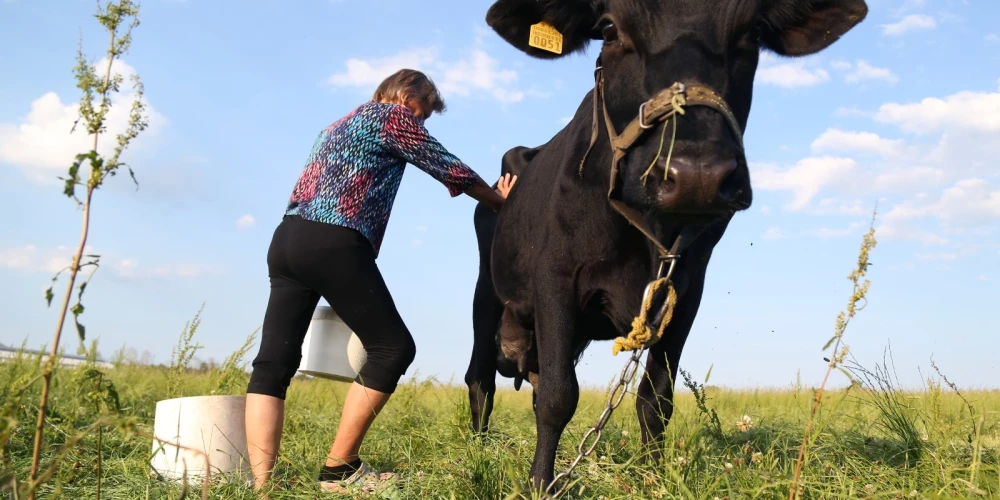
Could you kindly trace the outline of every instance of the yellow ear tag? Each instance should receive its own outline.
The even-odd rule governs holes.
[[[542,21],[530,27],[529,46],[534,47],[558,54],[562,53],[563,36],[556,28],[546,22]]]

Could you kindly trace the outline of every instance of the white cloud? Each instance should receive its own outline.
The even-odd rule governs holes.
[[[1000,35],[999,35],[995,33],[991,33],[984,36],[984,40],[989,43],[1000,43]]]
[[[858,60],[854,66],[847,62],[847,67],[835,68],[849,71],[844,77],[845,82],[851,84],[856,84],[871,81],[879,81],[887,83],[891,85],[897,83],[900,79],[889,69],[874,66],[864,60]]]
[[[906,16],[896,23],[882,25],[884,35],[891,36],[899,36],[912,31],[934,29],[937,24],[934,18],[930,16],[921,14],[912,14]]]
[[[940,185],[948,177],[944,169],[926,166],[906,166],[904,167],[897,167],[876,175],[874,185],[877,190],[900,191],[923,187]]]
[[[236,220],[235,225],[239,228],[250,228],[254,226],[256,221],[253,215],[245,214]]]
[[[972,231],[984,231],[988,233],[1000,223],[1000,186],[995,186],[985,179],[966,178],[943,190],[939,196],[934,197],[924,194],[919,194],[911,199],[896,205],[886,213],[883,219],[881,232],[891,237],[917,240],[926,244],[946,244],[949,240],[921,227],[917,227],[917,223],[925,219],[933,219],[947,232],[955,236]]]
[[[834,69],[840,71],[846,71],[852,69],[853,64],[848,61],[839,60],[831,61],[830,66]]]
[[[942,97],[930,97],[916,102],[886,103],[870,116],[873,122],[892,126],[893,130],[908,135],[907,139],[896,139],[865,130],[827,129],[810,144],[813,156],[790,166],[752,165],[755,189],[790,192],[792,200],[783,207],[787,211],[812,214],[862,216],[870,215],[874,198],[879,202],[879,234],[885,239],[908,240],[922,245],[942,247],[942,252],[964,256],[972,253],[965,248],[995,245],[1000,226],[1000,165],[994,160],[1000,156],[1000,92],[965,91]],[[842,235],[842,230],[832,229],[809,232],[822,237]],[[834,67],[846,67],[846,63],[832,63]],[[862,111],[850,115],[865,116]]]
[[[943,98],[929,97],[919,102],[906,104],[890,103],[881,105],[874,119],[884,123],[893,123],[909,133],[924,134],[946,130],[952,131],[969,130],[983,132],[1000,132],[1000,91],[994,92],[961,91]]]
[[[50,274],[54,274],[68,267],[72,260],[73,252],[70,248],[62,246],[51,249],[40,249],[34,245],[27,245],[19,247],[0,248],[0,266],[10,269],[32,272],[42,272]],[[89,253],[93,250],[87,247],[85,252]]]
[[[559,119],[559,123],[563,125],[565,125],[569,124],[573,117],[574,116],[568,116]]]
[[[851,179],[858,170],[857,162],[850,158],[824,156],[806,158],[797,162],[794,166],[784,169],[768,164],[753,165],[752,177],[755,189],[770,190],[785,190],[793,192],[793,199],[784,207],[788,210],[795,211],[806,209],[812,200],[824,187],[842,183]]]
[[[510,103],[523,100],[525,93],[513,87],[517,82],[518,74],[513,70],[499,68],[499,63],[483,50],[474,48],[468,59],[461,60],[449,65],[443,73],[444,77],[441,83],[441,91],[445,93],[453,93],[458,95],[467,96],[474,90],[486,92],[492,95],[497,101]]]
[[[762,235],[762,239],[767,240],[774,240],[785,239],[789,235],[780,229],[775,227],[771,227]]]
[[[487,95],[502,103],[519,102],[525,98],[525,92],[517,88],[518,73],[511,69],[501,68],[499,62],[482,49],[477,47],[470,50],[465,58],[454,61],[441,60],[439,47],[423,47],[407,49],[387,57],[368,59],[351,58],[347,60],[344,71],[331,76],[327,81],[335,87],[355,87],[367,92],[372,90],[386,77],[400,69],[407,68],[426,72],[445,96],[456,95],[466,97],[478,92]],[[533,97],[545,96],[545,92],[535,90],[529,91]]]
[[[924,245],[947,245],[951,241],[928,230],[914,227],[912,223],[890,219],[887,217],[877,227],[877,232],[880,238],[888,239],[907,240],[911,240],[916,241]]]
[[[332,75],[328,80],[331,85],[338,86],[369,87],[373,89],[386,77],[398,70],[405,68],[420,70],[427,70],[436,60],[439,51],[435,48],[411,48],[390,56],[368,60],[353,58],[348,59],[345,64],[345,72]]]
[[[15,123],[0,123],[0,163],[7,163],[20,168],[31,179],[37,182],[58,182],[56,176],[65,175],[76,155],[90,150],[93,145],[93,136],[89,136],[81,123],[71,134],[74,123],[79,116],[79,103],[64,103],[60,96],[54,92],[47,92],[33,101],[28,114]],[[130,76],[136,72],[132,67],[117,59],[112,66],[112,72],[123,77],[121,92],[112,96],[112,107],[106,118],[106,131],[99,140],[98,152],[104,155],[110,154],[116,143],[115,136],[126,129],[133,97]],[[141,144],[147,135],[154,135],[167,120],[146,102],[146,111],[150,126],[134,141],[129,150]],[[107,58],[96,63],[95,68],[106,68]],[[122,159],[129,155],[127,150]]]
[[[847,152],[870,153],[886,157],[898,156],[902,153],[906,145],[904,140],[886,139],[870,132],[845,131],[833,128],[829,128],[819,137],[812,142],[811,149],[815,152],[831,151],[836,152]]]
[[[42,249],[34,245],[25,245],[20,247],[0,248],[0,268],[4,268],[35,273],[54,274],[65,269],[70,265],[75,249],[63,246],[47,249]],[[102,255],[101,263],[114,262],[109,266],[116,277],[123,278],[194,278],[215,272],[211,267],[201,265],[181,263],[156,265],[151,267],[141,266],[137,259],[114,259],[110,256]],[[87,245],[83,255],[101,254]],[[89,273],[92,268],[84,268],[84,273]],[[90,260],[85,257],[84,262]]]
[[[944,190],[939,199],[928,207],[927,213],[954,227],[975,225],[1000,220],[1000,186],[995,186],[990,182],[982,179],[970,178],[960,180],[953,186]]]
[[[797,88],[814,86],[830,80],[829,73],[821,68],[806,68],[806,60],[799,60],[777,64],[767,64],[773,59],[770,57],[761,57],[762,66],[757,72],[756,80],[783,88]]]
[[[175,264],[157,265],[150,267],[140,265],[138,260],[134,259],[123,259],[114,264],[113,269],[118,277],[128,279],[149,279],[172,278],[181,278],[186,279],[197,278],[209,274],[216,274],[211,267],[194,264]]]

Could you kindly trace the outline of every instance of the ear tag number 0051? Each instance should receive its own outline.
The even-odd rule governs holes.
[[[551,25],[543,21],[533,25],[530,27],[529,42],[529,46],[537,48],[558,54],[562,54],[563,35]]]

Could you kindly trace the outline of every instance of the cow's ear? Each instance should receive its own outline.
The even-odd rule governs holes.
[[[866,17],[868,10],[865,0],[769,0],[764,2],[764,9],[762,13],[761,40],[764,46],[779,54],[789,56],[802,56],[816,53],[831,45]]]
[[[598,18],[588,0],[496,0],[488,11],[486,18],[487,24],[502,38],[516,48],[531,56],[546,59],[557,58],[584,49],[590,40],[594,38],[594,27]],[[558,53],[531,46],[530,42],[531,26],[544,21],[555,28],[562,37],[562,50]]]

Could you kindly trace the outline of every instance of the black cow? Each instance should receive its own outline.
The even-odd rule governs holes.
[[[735,213],[751,206],[752,189],[741,137],[750,112],[752,88],[760,51],[764,48],[783,56],[802,56],[824,50],[867,16],[867,4],[862,0],[498,0],[490,7],[486,21],[504,40],[533,57],[552,58],[582,50],[592,38],[604,40],[595,74],[604,92],[589,91],[570,123],[547,143],[534,149],[516,147],[503,156],[502,172],[519,174],[518,182],[499,215],[479,206],[474,216],[482,263],[474,301],[475,346],[467,375],[474,430],[488,428],[497,371],[506,377],[527,378],[533,385],[538,436],[531,475],[537,487],[551,482],[558,440],[575,411],[579,394],[575,365],[588,343],[626,335],[639,311],[643,290],[657,275],[662,246],[668,247],[682,232],[697,229],[697,238],[687,239],[672,279],[679,300],[663,339],[650,348],[636,402],[643,444],[657,445],[672,413],[673,384],[681,352],[698,311],[710,256]],[[640,113],[640,105],[676,82],[712,91],[725,102],[718,107],[690,106],[674,121],[644,122],[643,134],[630,146],[612,177],[612,148],[604,114],[617,135]],[[542,20],[554,26],[564,37],[562,55],[529,47],[529,28]],[[620,201],[642,220],[635,225],[611,206],[610,200]],[[662,147],[662,138],[674,143],[668,151]],[[638,230],[643,225],[655,242]]]

